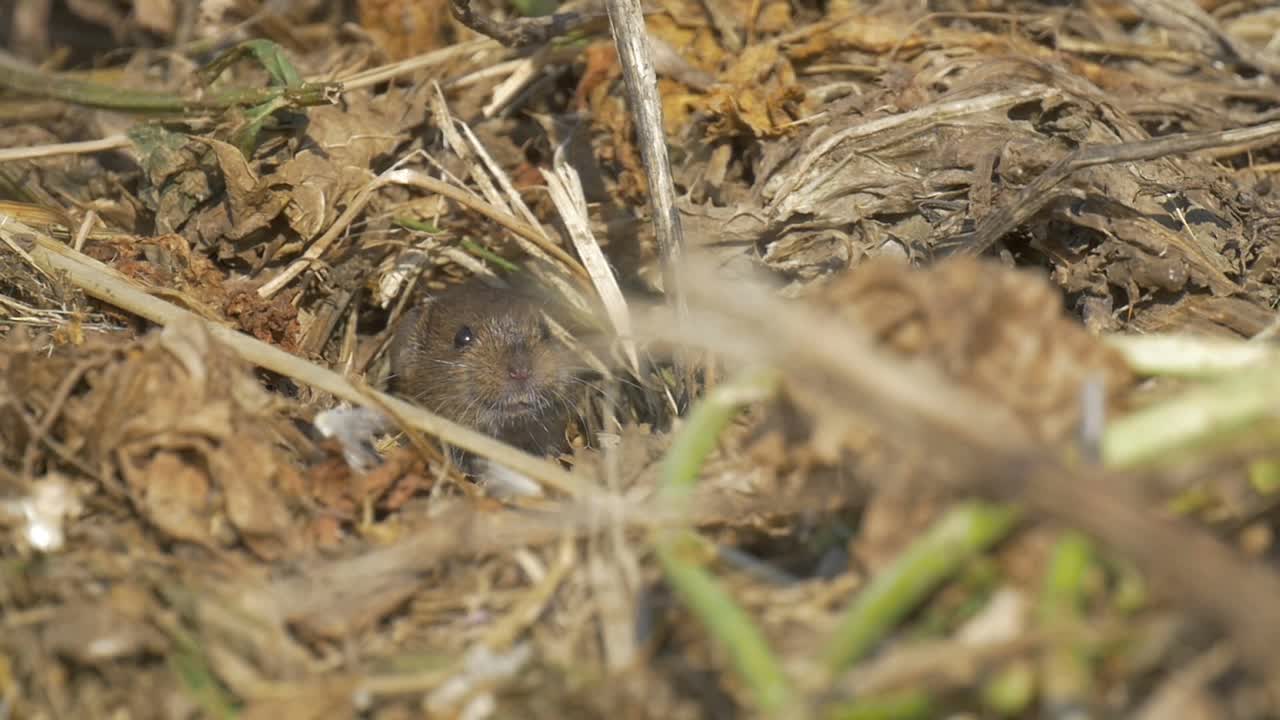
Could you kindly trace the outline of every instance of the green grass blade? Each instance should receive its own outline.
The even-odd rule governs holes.
[[[792,692],[780,665],[762,633],[747,614],[712,576],[700,566],[688,560],[678,549],[682,539],[689,539],[685,533],[672,532],[657,545],[658,558],[673,589],[704,625],[712,637],[726,649],[733,659],[734,666],[755,697],[760,710],[767,715],[778,715],[792,705]]]
[[[952,509],[923,536],[919,538],[893,563],[876,576],[857,597],[838,626],[825,651],[825,667],[833,677],[862,658],[927,596],[971,559],[1006,536],[1015,526],[1017,514],[1008,507],[967,502]]]
[[[660,534],[656,543],[657,555],[671,586],[711,635],[732,657],[735,668],[754,695],[760,711],[767,715],[777,716],[793,706],[792,691],[779,663],[759,628],[709,572],[690,559],[691,553],[680,551],[696,543],[696,537],[690,531],[670,530]],[[754,370],[716,388],[695,407],[670,448],[664,465],[662,496],[678,502],[687,500],[707,456],[714,447],[719,435],[745,403],[761,399],[772,393],[777,384],[777,374],[770,370]]]

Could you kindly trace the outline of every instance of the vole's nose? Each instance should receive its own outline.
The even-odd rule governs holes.
[[[513,381],[522,384],[528,382],[532,372],[532,357],[527,348],[521,346],[512,348],[507,358],[507,370],[509,378]]]

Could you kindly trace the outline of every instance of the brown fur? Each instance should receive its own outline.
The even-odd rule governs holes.
[[[534,454],[547,454],[563,444],[565,425],[568,416],[569,358],[563,346],[548,333],[541,314],[542,306],[534,299],[517,291],[494,289],[475,281],[453,288],[410,311],[402,321],[390,348],[393,390],[443,417],[473,428]],[[470,328],[472,341],[460,349],[454,341],[462,327]],[[526,380],[510,377],[513,371],[527,371]]]

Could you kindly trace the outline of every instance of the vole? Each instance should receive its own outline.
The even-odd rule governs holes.
[[[472,279],[414,307],[402,320],[390,347],[392,391],[450,420],[468,426],[536,455],[549,455],[564,445],[564,433],[570,410],[569,390],[572,382],[572,356],[552,334],[542,314],[546,304],[519,290],[493,288]],[[453,457],[469,474],[477,471],[474,459],[458,451]]]

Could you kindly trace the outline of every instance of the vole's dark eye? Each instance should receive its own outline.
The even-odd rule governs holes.
[[[454,340],[455,349],[461,349],[471,344],[474,340],[473,332],[469,326],[461,326],[455,335]]]
[[[549,326],[544,320],[539,323],[539,334],[541,339],[545,341],[551,339],[551,330]]]

